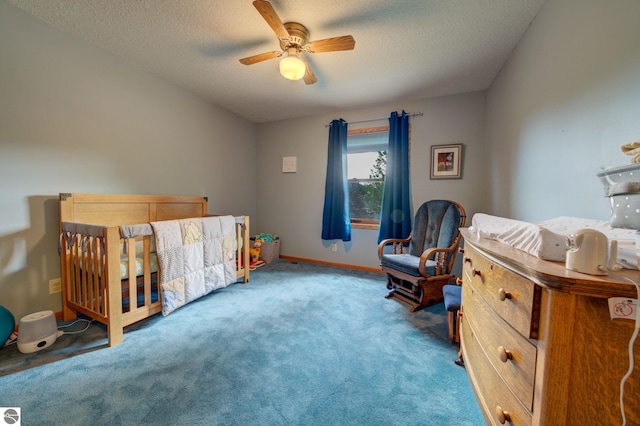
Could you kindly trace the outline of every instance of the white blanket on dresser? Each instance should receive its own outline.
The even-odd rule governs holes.
[[[236,273],[235,245],[236,241],[234,216],[216,216],[155,222],[151,222],[155,235],[163,316],[167,315],[176,309],[205,295],[214,290],[225,287],[237,280]]]
[[[496,240],[520,250],[524,251],[541,259],[553,261],[564,261],[566,250],[566,236],[555,233],[545,228],[535,224],[506,218],[477,213],[473,216],[471,230],[475,232],[481,237]]]
[[[600,220],[571,217],[559,217],[535,224],[479,213],[473,216],[470,230],[477,233],[479,237],[496,240],[544,260],[564,262],[566,258],[567,242],[567,237],[582,229],[595,229],[606,235],[608,239],[618,241],[617,262],[626,269],[638,269],[638,263],[636,251],[636,231],[631,229],[612,228],[608,222]]]

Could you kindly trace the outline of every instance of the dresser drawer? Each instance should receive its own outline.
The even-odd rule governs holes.
[[[505,384],[484,353],[473,330],[466,319],[466,314],[462,317],[461,332],[463,354],[467,371],[487,421],[496,426],[501,424],[498,412],[507,412],[510,421],[505,424],[518,426],[532,424],[531,412],[524,407]]]
[[[463,284],[462,302],[463,308],[463,317],[471,329],[482,331],[474,336],[486,356],[498,373],[517,397],[529,410],[533,410],[533,395],[537,349],[531,342],[516,331],[496,314],[471,286]]]
[[[466,246],[464,251],[463,272],[464,281],[471,284],[480,295],[501,317],[524,336],[537,339],[538,317],[540,289],[530,281],[493,263],[488,259],[479,254],[470,246]]]

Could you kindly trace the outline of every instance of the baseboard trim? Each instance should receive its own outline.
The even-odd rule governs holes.
[[[363,271],[383,274],[383,271],[379,268],[367,267],[355,265],[324,261],[312,259],[298,257],[285,255],[280,255],[279,258],[284,260],[304,262],[309,263],[328,266],[336,267],[346,269]]]

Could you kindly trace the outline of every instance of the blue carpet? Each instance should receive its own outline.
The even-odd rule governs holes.
[[[123,344],[108,349],[104,326],[94,323],[85,333],[62,335],[52,347],[33,354],[20,354],[15,345],[0,350],[0,407],[21,406],[22,425],[141,425],[480,425],[485,424],[463,368],[454,365],[458,348],[448,340],[445,313],[442,303],[411,315],[402,303],[385,299],[386,289],[383,275],[280,260],[252,272],[250,284],[235,284],[187,305],[166,317],[158,315],[126,328]],[[81,323],[70,328],[83,328]]]

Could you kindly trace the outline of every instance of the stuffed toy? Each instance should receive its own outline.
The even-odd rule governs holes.
[[[260,241],[256,240],[250,247],[249,251],[250,255],[250,260],[249,269],[254,270],[264,265],[266,263],[260,259],[261,243]]]
[[[256,241],[251,245],[250,250],[250,263],[252,264],[258,261],[259,260],[261,243],[260,241]]]

